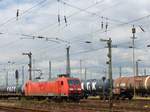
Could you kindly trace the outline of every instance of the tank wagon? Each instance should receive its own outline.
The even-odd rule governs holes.
[[[149,96],[150,94],[150,76],[137,76],[133,77],[122,77],[118,78],[115,80],[114,81],[114,87],[115,89],[119,89],[125,92],[126,93],[131,93],[133,96],[134,92],[134,87],[135,89],[136,95],[143,96]]]
[[[106,80],[100,79],[89,79],[91,80],[81,81],[82,94],[82,98],[88,98],[88,96],[99,96],[101,100],[102,99],[107,99],[109,98],[110,86],[109,81],[107,78]],[[130,91],[124,91],[124,89],[116,88],[114,87],[114,83],[113,85],[113,99],[126,99],[124,98],[132,99],[133,96]],[[115,82],[114,80],[113,83]]]
[[[63,99],[68,100],[79,101],[81,97],[81,83],[79,79],[78,78],[74,78],[62,76],[55,79],[47,81],[40,82],[30,81],[25,82],[23,85],[19,85],[18,87],[14,86],[0,86],[0,97],[3,98],[16,97],[20,98],[21,97],[29,98],[32,99],[30,98],[46,99],[44,98],[53,99]]]
[[[88,98],[88,96],[100,96],[100,98],[107,97],[108,97],[109,93],[109,84],[108,80],[98,79],[90,79],[88,80],[82,80],[81,82],[82,94],[82,98]]]
[[[22,85],[18,85],[18,87],[15,86],[17,85],[14,85],[10,86],[0,86],[0,98],[4,98],[13,97],[20,97],[22,94]]]

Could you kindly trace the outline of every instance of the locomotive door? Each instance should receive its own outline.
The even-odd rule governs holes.
[[[63,92],[63,88],[64,90],[63,85],[64,87],[64,82],[62,81],[58,81],[57,83],[58,91],[58,95],[60,96],[64,94],[62,94]]]
[[[58,96],[61,96],[61,81],[57,81],[57,86],[56,87],[58,90]]]
[[[63,81],[60,81],[60,86],[61,96],[63,95],[63,91],[64,87],[63,89],[64,83]]]

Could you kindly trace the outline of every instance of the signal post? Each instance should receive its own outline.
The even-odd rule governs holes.
[[[109,66],[109,86],[110,84],[109,89],[109,112],[112,112],[113,103],[112,100],[113,96],[113,92],[112,87],[113,89],[112,75],[112,49],[111,51],[112,45],[112,41],[110,37],[108,40],[101,39],[101,41],[106,42],[107,43],[108,51],[108,56],[107,54],[108,58],[108,61],[106,62]]]

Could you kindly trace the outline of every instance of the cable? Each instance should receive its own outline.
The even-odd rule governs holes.
[[[139,22],[139,19],[138,20]],[[125,24],[125,23],[124,22],[124,24]]]
[[[24,14],[29,12],[31,10],[40,5],[41,5],[47,1],[48,0],[43,0],[41,1],[32,7],[28,9],[22,13],[20,14],[23,15],[24,15]]]
[[[95,13],[87,11],[87,9],[91,8],[96,5],[103,2],[103,0],[98,2],[99,3],[93,4],[90,6],[84,9],[82,9],[73,5],[67,4],[69,3],[64,2],[61,0],[59,1],[62,1],[63,4],[69,5],[69,6],[78,10],[80,10],[78,11],[80,12],[85,12],[91,15],[95,15],[100,18],[105,18],[103,19],[109,20],[115,22],[122,23],[126,23],[124,22],[119,20],[113,19],[106,17],[100,16]],[[79,14],[78,13],[78,12],[77,12],[76,11],[75,13],[71,14],[71,15],[66,18],[68,19],[73,16],[77,14],[76,13]],[[47,30],[47,28],[49,28],[48,26],[45,30],[45,28],[40,31]],[[62,28],[62,29],[66,28],[66,25]],[[69,23],[68,27],[70,25]],[[55,29],[54,27],[53,29]],[[51,25],[50,24],[50,26],[51,26]],[[57,33],[57,32],[56,31],[56,33]]]
[[[136,21],[138,21],[146,17],[148,17],[150,16],[146,16],[138,19],[136,19]],[[133,20],[132,19],[132,23],[134,21],[135,23],[135,20]],[[85,53],[89,51],[84,51]],[[126,24],[127,24],[127,23],[126,22]]]
[[[37,3],[37,4],[32,7],[28,9],[19,15],[23,15],[27,13],[31,10],[39,5],[41,5],[48,0],[43,0]],[[16,42],[18,39],[15,40],[10,42],[1,46],[1,47],[6,46],[4,47],[8,47],[8,46],[13,44],[16,43]],[[2,23],[0,27],[3,27],[1,26],[5,25],[16,18],[17,17],[14,17],[10,19],[3,23]],[[18,35],[20,34],[16,33],[14,34]],[[5,34],[7,33],[3,33],[1,34]]]
[[[89,50],[82,51],[71,53],[69,54],[72,56],[79,55],[80,54],[89,53],[93,52],[98,51],[105,48],[106,47],[101,47],[97,48]],[[53,58],[52,56],[51,60],[57,59],[61,59],[59,58],[63,59],[62,58],[63,57],[65,56],[57,56],[59,57],[55,57]]]
[[[122,24],[117,25],[113,27],[112,26],[110,31],[110,29],[106,31],[109,32],[115,29],[129,24],[140,21],[146,18],[149,18],[150,17],[150,13],[149,15],[144,16],[130,21],[122,23]],[[98,30],[95,31],[95,32],[92,33],[96,33],[100,31]],[[101,34],[106,32],[104,31],[100,32]]]
[[[119,20],[108,18],[109,17],[100,16],[93,12],[87,11],[86,9],[82,9],[76,6],[75,6],[63,1],[64,0],[60,0],[62,3],[67,5],[73,8],[78,9],[78,10],[83,11],[89,14],[98,16],[98,17],[106,19],[112,21],[120,23],[123,23],[119,25],[124,25],[128,24],[142,20],[146,18],[149,18],[150,16],[150,14],[146,16],[138,18],[128,22],[124,22]]]
[[[56,23],[48,25],[44,28],[42,28],[36,32],[40,33],[38,32],[43,32],[43,31],[48,29],[49,28],[58,24]],[[103,1],[100,1],[89,6],[84,9],[85,10],[89,9],[103,2],[105,0],[101,0]],[[73,13],[66,18],[68,19],[78,14],[79,13],[84,12],[82,11],[78,11],[74,13]],[[55,29],[54,27],[53,29]],[[56,27],[57,27],[58,26],[56,26]]]
[[[68,6],[76,9],[89,14],[93,16],[98,16],[100,18],[104,17],[103,18],[114,22],[125,23],[119,20],[113,19],[103,16],[96,15],[98,14],[93,12],[87,11],[87,9],[83,9],[68,3],[62,0],[60,0],[60,2],[67,5]],[[105,0],[100,1],[103,2]]]
[[[39,5],[41,5],[48,0],[43,0],[39,2],[32,7],[31,7],[23,12],[24,13],[20,13],[20,16],[25,14],[29,12],[29,11],[33,9]],[[7,21],[1,24],[0,23],[0,28],[3,26],[16,19],[16,17],[13,17],[7,20]]]
[[[129,21],[129,23],[141,20],[145,18],[145,17],[149,17],[150,15],[146,16],[145,16],[131,21]],[[126,24],[128,24],[127,22]]]

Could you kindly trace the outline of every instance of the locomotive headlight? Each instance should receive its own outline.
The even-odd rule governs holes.
[[[70,91],[73,91],[73,88],[69,88]]]
[[[76,89],[80,91],[81,91],[81,88]]]

